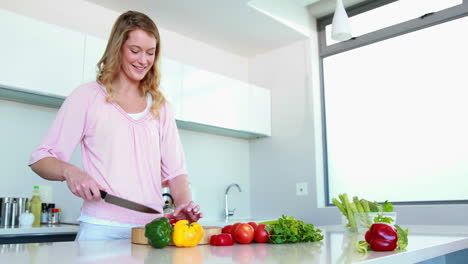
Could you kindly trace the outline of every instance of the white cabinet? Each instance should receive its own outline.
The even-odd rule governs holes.
[[[182,63],[163,57],[161,58],[160,67],[161,76],[160,87],[161,91],[165,97],[170,103],[175,112],[175,116],[177,120],[182,120],[182,108],[181,97],[182,85],[183,67]]]
[[[105,51],[107,40],[102,39],[36,20],[0,9],[0,34],[2,38],[0,45],[0,98],[54,107],[60,106],[66,96],[77,87],[84,83],[96,80],[98,62]],[[266,89],[259,87],[172,60],[164,57],[160,60],[161,80],[161,90],[174,109],[178,125],[186,129],[243,138],[253,138],[271,135],[270,112],[270,92]]]
[[[104,53],[107,43],[105,39],[98,38],[90,35],[86,35],[85,46],[84,58],[83,71],[83,83],[91,82],[96,80],[97,73],[98,71],[97,64],[102,57]]]
[[[248,131],[251,132],[261,134],[267,136],[271,136],[271,94],[270,90],[257,86],[251,84],[249,91],[249,100],[248,113],[249,117],[248,126],[249,127]]]
[[[6,86],[49,94],[62,95],[66,96],[82,82],[84,42],[84,34],[72,31],[53,25],[42,22],[4,10],[0,10],[0,34],[3,38],[0,42],[0,84]]]
[[[188,65],[184,65],[183,72],[182,95],[182,116],[183,120],[224,128],[238,130],[246,130],[248,126],[247,110],[248,104],[248,85],[239,81],[228,78],[222,75],[210,72]]]

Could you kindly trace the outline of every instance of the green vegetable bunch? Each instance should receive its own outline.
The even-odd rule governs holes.
[[[320,229],[315,229],[313,224],[308,224],[303,221],[297,220],[293,217],[288,217],[282,214],[282,217],[274,221],[264,222],[261,224],[266,224],[265,230],[270,233],[269,242],[276,244],[288,243],[307,242],[313,242],[323,240],[323,236]]]
[[[356,220],[354,217],[354,213],[372,213],[370,212],[380,213],[373,220],[369,219],[364,219],[366,225],[371,225],[372,223],[379,222],[392,223],[393,219],[389,217],[384,217],[382,213],[385,212],[393,212],[393,205],[386,200],[382,205],[377,202],[371,202],[364,199],[360,199],[356,196],[354,196],[352,201],[349,200],[348,195],[346,193],[338,195],[339,201],[336,197],[331,200],[348,220],[348,225],[352,231],[357,231],[357,225]]]

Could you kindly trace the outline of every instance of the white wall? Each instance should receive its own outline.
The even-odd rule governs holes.
[[[251,188],[256,191],[252,193],[252,210],[262,216],[266,217],[284,214],[317,223],[323,222],[318,215],[314,214],[316,206],[316,192],[314,156],[314,126],[312,89],[309,59],[311,55],[309,40],[297,42],[282,48],[251,58],[249,66],[249,76],[251,82],[261,86],[270,88],[272,96],[272,137],[258,140],[251,142]],[[308,182],[309,196],[296,196],[296,182]],[[263,187],[268,183],[268,188]]]
[[[250,208],[249,141],[245,140],[181,130],[180,134],[185,151],[190,180],[196,201],[201,206],[206,218],[221,218],[224,210],[224,191],[226,186],[234,181],[244,189],[242,193],[232,195],[232,205],[237,208],[236,215],[240,217],[249,217],[251,213]],[[58,206],[64,209],[64,221],[73,222],[78,217],[81,201],[69,193],[65,183],[45,181],[33,173],[27,166],[30,153],[37,145],[55,116],[57,109],[36,106],[0,100],[0,118],[2,125],[0,132],[0,165],[2,171],[0,178],[0,196],[30,196],[34,185],[48,185],[53,187],[54,200]],[[32,0],[19,0],[17,1],[1,1],[0,7],[33,18],[106,39],[116,18],[120,14],[82,0],[71,0],[67,1],[55,0],[36,1]],[[159,27],[163,44],[162,55],[205,69],[244,81],[248,80],[248,60],[200,42],[185,37]],[[75,153],[72,162],[80,166],[80,153]]]
[[[250,147],[251,158],[250,163],[251,169],[252,211],[261,217],[279,216],[285,214],[297,217],[318,225],[340,224],[341,215],[336,207],[324,207],[322,159],[321,158],[320,91],[318,43],[316,34],[313,34],[309,41],[300,41],[249,59],[249,81],[260,86],[272,88],[272,137],[258,140],[251,142]],[[398,222],[402,224],[440,224],[465,225],[468,218],[468,205],[408,205],[406,206],[395,206],[398,216]],[[296,182],[308,182],[309,196],[296,196]]]

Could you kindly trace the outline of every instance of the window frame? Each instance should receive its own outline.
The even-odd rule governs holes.
[[[463,17],[468,16],[468,0],[463,0],[462,4],[427,14],[422,14],[417,18],[409,20],[356,37],[354,37],[349,40],[329,45],[326,44],[326,32],[325,27],[331,24],[333,19],[333,14],[317,19],[317,29],[319,49],[320,98],[320,119],[321,129],[322,163],[316,166],[322,166],[325,206],[334,206],[330,202],[329,185],[327,145],[327,137],[325,95],[323,61],[326,57],[358,48],[395,37],[433,26]],[[399,0],[369,0],[346,9],[349,17],[351,17]],[[435,201],[418,201],[392,202],[393,204],[408,205],[461,204],[468,204],[468,198],[467,200]]]

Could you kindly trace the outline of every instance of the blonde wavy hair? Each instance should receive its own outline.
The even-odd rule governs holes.
[[[121,50],[123,45],[128,38],[129,33],[134,30],[139,29],[143,30],[150,34],[154,35],[156,41],[155,60],[151,68],[146,75],[141,81],[139,87],[143,94],[151,93],[152,97],[152,104],[150,110],[155,118],[159,118],[159,109],[166,100],[160,90],[160,74],[159,67],[161,43],[160,38],[159,31],[155,23],[146,15],[142,13],[134,11],[127,11],[118,17],[113,26],[111,34],[108,41],[106,49],[101,59],[97,64],[98,72],[96,80],[106,88],[107,92],[106,102],[114,102],[112,82],[118,75],[121,70],[121,63],[122,55]]]

